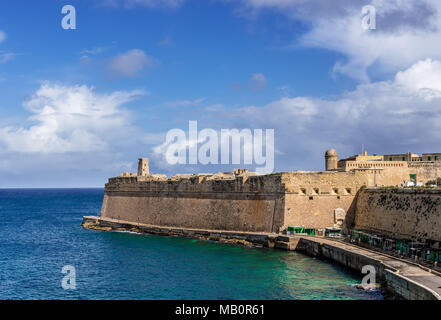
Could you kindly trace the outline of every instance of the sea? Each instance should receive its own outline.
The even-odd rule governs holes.
[[[338,265],[297,253],[264,248],[247,247],[185,238],[135,234],[126,232],[107,232],[86,230],[81,227],[83,215],[99,215],[104,189],[0,189],[0,299],[52,300],[79,299],[89,300],[104,299],[108,300],[137,299],[159,300],[244,299],[262,300],[279,299],[285,300],[326,299],[375,300],[384,299],[380,291],[365,291],[353,286],[360,283],[363,275],[353,272]]]

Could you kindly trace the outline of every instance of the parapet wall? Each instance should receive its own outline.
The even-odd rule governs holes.
[[[287,190],[285,197],[285,227],[302,225],[315,228],[324,228],[334,226],[337,222],[335,218],[334,211],[338,209],[342,210],[346,213],[350,213],[353,209],[353,204],[358,190],[361,186],[370,184],[370,176],[364,172],[291,172],[285,173],[283,178],[284,184]]]
[[[101,217],[145,224],[174,227],[262,232],[277,232],[283,224],[284,200],[284,186],[281,179],[281,175],[255,176],[220,177],[198,175],[175,179],[157,179],[153,177],[120,177],[110,179],[106,185]]]
[[[441,241],[441,189],[435,189],[418,188],[406,189],[394,189],[385,188],[381,189],[368,189],[360,190],[356,204],[356,209],[353,228],[363,230],[379,233],[397,238],[416,239],[426,239],[430,240]]]
[[[190,175],[178,175],[169,179],[162,175],[137,176],[127,175],[110,179],[106,185],[101,217],[153,225],[222,230],[261,232],[279,232],[287,227],[300,225],[316,228],[333,227],[336,222],[334,214],[335,209],[345,212],[352,210],[355,196],[360,187],[371,183],[371,176],[364,171],[352,172],[303,172],[299,171],[266,175],[219,173],[215,175],[206,174]]]
[[[314,228],[323,228],[335,226],[343,219],[349,228],[358,228],[405,238],[414,237],[438,239],[436,228],[441,225],[436,212],[440,212],[440,192],[426,189],[368,189],[358,192],[363,186],[384,185],[396,185],[410,175],[407,171],[401,173],[401,167],[396,170],[363,169],[350,171],[306,172],[297,171],[265,175],[258,175],[246,173],[229,173],[186,175],[178,175],[169,179],[163,175],[148,175],[144,176],[126,175],[110,179],[106,185],[101,217],[160,226],[255,232],[279,232],[290,226],[304,226]],[[427,176],[433,174],[429,169]],[[419,231],[414,233],[415,225]]]

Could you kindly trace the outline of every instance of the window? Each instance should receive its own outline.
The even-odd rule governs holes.
[[[351,188],[346,188],[345,190],[347,194],[351,194]]]
[[[405,157],[402,157],[402,161],[405,161]]]
[[[434,159],[436,162],[438,160],[438,156],[435,156]]]
[[[300,190],[300,194],[302,195],[306,195],[306,189],[305,188],[301,188]]]
[[[431,156],[428,156],[428,161],[431,161]]]
[[[390,156],[389,161],[392,161],[392,157],[391,158]]]
[[[319,189],[318,188],[314,188],[313,190],[313,194],[314,194],[318,195],[319,193]]]

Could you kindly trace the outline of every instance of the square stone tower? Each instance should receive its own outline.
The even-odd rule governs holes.
[[[138,164],[138,176],[148,176],[149,174],[149,168],[148,159],[146,158],[140,158]]]

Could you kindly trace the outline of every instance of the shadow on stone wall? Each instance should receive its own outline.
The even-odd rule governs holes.
[[[346,213],[345,219],[343,227],[344,231],[346,231],[349,229],[353,229],[355,225],[355,221],[356,213],[357,202],[359,197],[360,191],[361,193],[363,189],[359,189],[356,194],[347,212]]]

